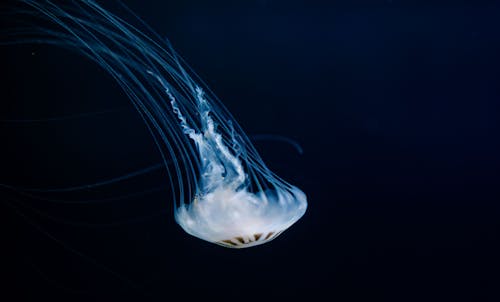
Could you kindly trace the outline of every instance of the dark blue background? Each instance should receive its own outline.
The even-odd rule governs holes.
[[[276,142],[255,142],[269,168],[307,192],[310,207],[303,219],[272,243],[247,250],[228,250],[188,236],[174,223],[170,196],[166,190],[108,202],[70,204],[26,197],[3,188],[1,192],[2,233],[0,265],[6,287],[21,300],[36,297],[66,300],[171,300],[179,293],[188,298],[200,295],[207,298],[267,297],[323,296],[332,301],[425,301],[463,298],[469,301],[497,301],[499,280],[500,148],[500,3],[496,1],[458,1],[423,3],[417,1],[179,1],[171,4],[158,1],[126,1],[127,5],[173,45],[222,100],[248,134],[278,134],[297,140],[305,151],[299,156],[291,146]],[[119,176],[160,162],[153,140],[117,84],[96,65],[68,51],[41,45],[1,47],[0,183],[49,188],[91,183]],[[73,200],[104,199],[168,185],[166,172],[158,171],[115,184],[74,193],[38,195],[43,198]],[[103,3],[104,7],[126,17],[126,12],[115,3]],[[99,111],[106,113],[64,118]],[[50,121],[35,120],[56,117]]]

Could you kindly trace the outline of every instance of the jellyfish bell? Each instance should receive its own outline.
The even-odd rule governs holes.
[[[180,207],[176,214],[176,220],[186,232],[201,239],[231,248],[243,248],[263,244],[275,238],[299,219],[305,211],[306,205],[305,195],[299,190],[295,192],[276,192],[268,194],[262,192],[254,194],[244,190],[237,191],[221,188],[216,191],[209,193],[187,206]]]
[[[172,169],[165,165],[168,172],[174,203],[174,216],[177,223],[188,233],[198,238],[230,248],[241,248],[259,245],[274,239],[303,216],[307,207],[306,195],[298,188],[288,183],[269,170],[242,129],[223,105],[201,80],[177,54],[169,44],[155,39],[112,14],[93,1],[87,0],[81,2],[69,1],[68,5],[56,5],[50,1],[18,0],[30,8],[16,11],[19,17],[41,18],[41,24],[29,29],[20,28],[13,43],[28,42],[48,43],[76,50],[97,63],[115,79],[125,92],[149,129],[163,158],[172,162]],[[36,32],[36,38],[22,35]]]

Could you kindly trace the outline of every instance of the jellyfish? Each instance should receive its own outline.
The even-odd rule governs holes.
[[[169,176],[168,181],[171,188],[175,220],[185,232],[206,241],[230,248],[243,248],[259,245],[273,240],[303,216],[307,207],[307,199],[303,191],[279,177],[266,166],[251,141],[222,103],[173,48],[169,41],[161,38],[140,19],[130,12],[147,30],[142,31],[91,0],[67,1],[62,2],[18,0],[15,8],[7,13],[19,23],[6,33],[6,38],[1,44],[32,43],[44,43],[66,48],[85,56],[111,75],[121,87],[146,125],[161,155]]]

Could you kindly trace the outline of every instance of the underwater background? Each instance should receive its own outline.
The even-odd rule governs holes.
[[[36,193],[37,199],[5,188],[0,189],[1,245],[2,301],[60,300],[65,301],[169,301],[178,297],[279,299],[304,296],[314,300],[324,296],[333,301],[426,301],[458,299],[488,301],[499,300],[500,130],[500,1],[274,1],[134,1],[123,2],[159,34],[164,36],[218,96],[250,137],[279,135],[296,141],[303,149],[302,155],[290,144],[265,139],[253,142],[270,169],[307,193],[309,206],[305,216],[272,243],[241,250],[225,249],[188,235],[174,222],[167,172],[161,169],[94,188],[60,193]],[[45,45],[0,46],[0,183],[39,188],[59,188],[105,181],[158,164],[162,159],[145,125],[115,81],[96,64],[68,50]],[[142,28],[118,2],[99,1],[103,7]],[[2,295],[17,297],[3,300]]]

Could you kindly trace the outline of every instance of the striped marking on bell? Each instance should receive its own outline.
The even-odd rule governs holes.
[[[217,243],[226,247],[235,248],[243,248],[257,245],[262,244],[271,240],[275,238],[280,235],[283,231],[277,232],[273,231],[268,233],[258,233],[248,236],[239,236],[232,238],[224,240],[218,241]]]

